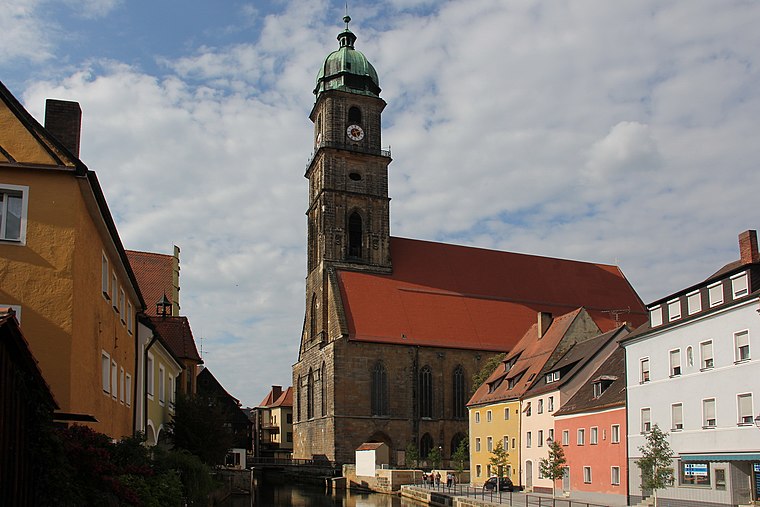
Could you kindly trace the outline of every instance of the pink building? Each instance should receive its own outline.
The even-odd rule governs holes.
[[[625,383],[625,360],[623,348],[614,352],[579,390],[555,415],[555,436],[563,446],[567,462],[567,472],[564,479],[556,483],[557,490],[575,499],[608,505],[627,505],[628,488],[627,474]]]

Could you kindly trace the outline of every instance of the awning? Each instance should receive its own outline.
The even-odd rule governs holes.
[[[725,461],[760,461],[760,452],[738,452],[736,453],[706,454],[681,454],[680,456],[683,461],[702,462],[718,461],[722,462]]]

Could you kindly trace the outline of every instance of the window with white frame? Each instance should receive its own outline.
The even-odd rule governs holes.
[[[693,347],[689,346],[686,350],[687,365],[692,368],[694,364],[694,360]]]
[[[475,440],[475,448],[476,452],[480,452],[481,450],[481,440],[478,436]]]
[[[671,405],[671,431],[679,431],[683,429],[683,407],[682,403],[676,403]]]
[[[569,430],[563,430],[562,435],[562,445],[564,446],[568,446],[569,444]]]
[[[612,466],[611,469],[611,485],[620,485],[620,467],[618,466]]]
[[[125,403],[125,389],[126,391],[125,382],[125,371],[123,367],[121,367],[120,370],[120,391],[119,398],[121,403]]]
[[[119,294],[119,312],[121,316],[121,319],[122,323],[125,323],[125,292],[123,288],[121,288]]]
[[[544,438],[544,434],[543,430],[538,430],[537,435],[537,443],[538,447],[543,447]]]
[[[691,315],[701,311],[701,294],[698,290],[687,295],[687,310],[689,315]]]
[[[547,374],[546,373],[545,381],[547,384],[555,382],[559,380],[560,378],[560,373],[559,371],[555,371]]]
[[[508,407],[506,408],[504,408],[504,420],[509,420],[510,418],[510,411]]]
[[[703,428],[715,428],[717,424],[716,415],[716,401],[713,397],[709,399],[703,399]]]
[[[493,450],[493,438],[490,436],[488,436],[487,439],[487,450],[488,452],[492,452]]]
[[[743,425],[753,425],[753,415],[754,413],[752,405],[752,394],[749,393],[737,395],[738,415],[738,424]]]
[[[580,446],[585,445],[585,429],[581,428],[580,427],[577,431],[577,445]]]
[[[109,394],[111,389],[110,376],[110,355],[104,351],[102,351],[101,359],[102,371],[102,386],[104,393]]]
[[[528,431],[526,435],[526,447],[528,448],[532,447],[532,432]]]
[[[478,464],[476,466],[476,475],[477,477],[481,477],[482,473],[482,465]]]
[[[680,349],[676,349],[669,352],[670,377],[681,376],[681,364]]]
[[[592,481],[592,470],[590,466],[585,466],[584,465],[583,470],[584,483],[590,484]]]
[[[708,341],[700,343],[701,369],[704,370],[710,369],[714,367],[713,347],[712,341]]]
[[[109,283],[110,275],[109,262],[107,257],[105,253],[102,253],[102,278],[101,282],[102,286],[102,291],[103,295],[106,299],[110,299],[109,290]]]
[[[748,290],[747,273],[745,272],[731,277],[733,299],[738,298],[744,296],[748,294]]]
[[[590,437],[589,441],[590,445],[597,445],[598,443],[598,427],[591,427],[590,430]]]
[[[651,408],[642,408],[640,412],[640,427],[642,433],[647,433],[651,431]]]
[[[547,408],[548,412],[553,412],[554,410],[554,398],[553,396],[549,396],[548,399]]]
[[[111,282],[111,296],[112,306],[114,311],[118,311],[118,279],[115,273],[113,271]]]
[[[132,396],[132,378],[131,374],[127,373],[125,379],[126,388],[126,392],[125,401],[127,406],[131,406]]]
[[[750,358],[749,335],[748,330],[744,330],[734,334],[735,352],[735,358],[736,362],[748,361]]]
[[[154,380],[155,376],[154,367],[154,360],[152,355],[148,354],[146,365],[147,379],[147,387],[146,391],[149,397],[153,400],[154,392]]]
[[[29,187],[16,185],[4,184],[0,183],[0,241],[25,244],[27,220]]]
[[[130,334],[134,333],[133,332],[133,322],[134,318],[133,313],[133,307],[131,301],[128,301],[127,304],[127,329]]]
[[[679,319],[681,316],[681,306],[680,299],[676,299],[668,302],[668,308],[669,320],[672,321]]]
[[[481,412],[477,411],[475,413],[475,423],[480,423],[480,413]]]
[[[503,435],[503,440],[502,442],[504,450],[509,450],[509,438],[506,434],[504,437]]]
[[[644,383],[649,382],[650,378],[649,359],[648,357],[640,359],[640,383]]]
[[[548,431],[547,443],[553,442],[554,440],[554,429],[552,428],[551,427]]]
[[[620,425],[614,424],[616,425],[611,425],[611,443],[619,443],[620,441]]]
[[[708,286],[708,295],[710,307],[713,307],[723,303],[723,286],[722,282],[718,282],[718,283]]]
[[[111,366],[111,392],[113,399],[116,399],[118,395],[118,366],[116,362],[112,357]]]
[[[492,420],[492,412],[491,410],[487,410],[486,415],[487,422],[489,422],[489,424]]]
[[[159,365],[159,375],[158,379],[159,383],[158,387],[159,389],[159,402],[162,406],[165,402],[165,369],[163,365]]]
[[[538,401],[537,408],[537,412],[538,414],[542,414],[544,410],[544,401],[543,399],[539,399]]]
[[[649,311],[650,321],[650,326],[655,327],[661,325],[663,321],[662,314],[662,307],[658,305],[658,306],[654,307]]]

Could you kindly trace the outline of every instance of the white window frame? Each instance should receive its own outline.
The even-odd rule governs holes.
[[[526,434],[526,448],[531,448],[532,446],[532,432],[530,431],[529,430]]]
[[[131,406],[132,398],[132,377],[130,373],[126,373],[125,378],[126,387],[125,402],[127,406]]]
[[[481,450],[481,439],[480,437],[476,437],[475,440],[475,450],[476,452],[480,452]]]
[[[125,291],[123,287],[120,288],[119,297],[119,309],[120,317],[122,324],[126,324],[125,315]]]
[[[590,466],[584,466],[583,469],[583,479],[585,484],[591,484],[592,482],[592,470]]]
[[[110,300],[109,288],[110,276],[110,272],[109,261],[107,255],[102,251],[102,266],[101,285],[103,297],[107,300]]]
[[[163,365],[159,363],[159,375],[158,379],[159,399],[159,404],[164,407],[165,403],[165,369]]]
[[[480,413],[479,411],[475,411],[474,415],[475,423],[480,423]]]
[[[701,371],[713,369],[715,365],[714,364],[714,353],[713,344],[712,340],[707,340],[700,343],[700,369]],[[707,353],[709,349],[709,354]]]
[[[585,428],[578,428],[577,431],[577,438],[576,445],[581,446],[585,445]]]
[[[111,389],[111,363],[110,354],[103,350],[101,352],[101,372],[102,388],[105,395],[110,395]]]
[[[115,272],[112,271],[111,284],[111,300],[114,311],[118,312],[118,278]]]
[[[611,466],[611,485],[615,486],[619,486],[620,484],[620,467],[618,466]]]
[[[701,291],[694,291],[694,292],[687,294],[687,311],[688,315],[692,315],[701,311],[702,310],[701,295]]]
[[[153,355],[150,353],[148,353],[146,364],[147,380],[146,392],[149,399],[154,400],[155,376],[155,364]]]
[[[618,424],[615,424],[611,425],[611,443],[620,443],[620,425]]]
[[[640,384],[648,383],[651,379],[650,364],[650,357],[641,357],[640,360]]]
[[[548,404],[547,411],[549,412],[553,412],[554,410],[554,398],[553,396],[549,396],[547,406]]]
[[[752,393],[742,393],[737,395],[737,403],[738,425],[743,426],[750,426],[754,425],[754,410],[753,406]]]
[[[502,442],[504,450],[509,450],[510,447],[509,442],[509,436],[504,434]]]
[[[595,426],[590,428],[589,440],[589,444],[592,445],[597,445],[598,443],[598,427]]]
[[[650,326],[654,327],[662,325],[663,321],[662,309],[661,305],[657,305],[649,310]]]
[[[671,431],[679,431],[683,430],[683,404],[680,402],[671,404]]]
[[[127,301],[127,313],[126,317],[127,321],[127,330],[129,334],[133,334],[134,323],[133,308],[131,301]]]
[[[652,425],[651,420],[651,407],[643,407],[640,411],[640,428],[642,434],[649,433],[651,430]]]
[[[672,300],[667,303],[668,307],[669,321],[677,320],[681,318],[681,305],[680,298]]]
[[[0,203],[0,243],[7,244],[25,245],[27,234],[28,208],[29,190],[28,186],[0,183],[0,193],[3,197]],[[12,195],[17,198],[20,193],[21,203],[21,213],[19,227],[19,234],[18,238],[6,238],[7,230],[7,213],[8,201],[7,196]]]
[[[709,306],[712,307],[722,304],[724,302],[723,285],[722,281],[708,286]]]
[[[509,407],[505,407],[507,408],[504,408],[504,420],[509,420],[510,418],[510,411]]]
[[[732,290],[732,294],[734,299],[744,296],[748,294],[748,283],[747,272],[743,272],[732,276],[731,278]]]
[[[558,381],[560,378],[560,371],[554,371],[547,374],[546,375],[545,379],[545,383],[549,384]]]
[[[488,452],[492,452],[493,450],[493,438],[492,436],[488,436],[487,439],[487,450]]]
[[[120,403],[124,404],[125,400],[125,371],[123,367],[121,367],[120,370],[120,384],[119,397]]]
[[[562,445],[564,446],[568,446],[569,444],[569,435],[570,431],[566,429],[562,431]]]
[[[749,329],[743,329],[745,330],[738,331],[733,334],[734,338],[735,362],[739,363],[751,360]],[[746,349],[746,354],[743,358],[742,349]]]
[[[702,400],[702,425],[703,429],[711,429],[717,427],[717,403],[715,398],[707,398]],[[710,412],[712,412],[712,418],[710,418]],[[710,405],[712,407],[710,410]]]
[[[486,420],[488,423],[492,422],[492,412],[491,410],[487,410],[486,415]]]
[[[680,349],[674,349],[669,351],[669,372],[670,377],[676,377],[682,375],[682,367],[681,362]]]
[[[543,430],[538,430],[537,435],[537,446],[539,447],[543,447],[544,437]]]
[[[111,361],[111,394],[113,399],[116,400],[118,396],[118,365],[116,361],[115,361],[112,356]]]

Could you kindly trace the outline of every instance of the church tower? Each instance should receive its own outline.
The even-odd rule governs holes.
[[[386,273],[392,271],[389,248],[390,226],[388,187],[388,166],[391,160],[390,151],[381,149],[381,114],[386,104],[379,96],[380,88],[376,71],[363,54],[354,48],[356,37],[349,29],[350,16],[344,16],[346,27],[338,36],[339,48],[327,56],[318,74],[314,91],[317,99],[309,117],[314,124],[314,154],[304,175],[309,181],[308,234],[308,271],[311,277],[315,270],[323,270],[328,267]]]

